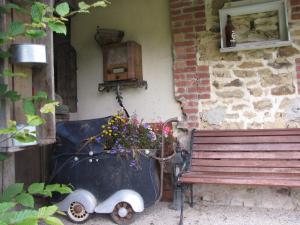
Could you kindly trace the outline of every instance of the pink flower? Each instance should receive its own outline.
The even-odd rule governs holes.
[[[166,137],[168,137],[171,132],[171,128],[167,126],[168,127],[164,127],[163,131],[163,135]]]

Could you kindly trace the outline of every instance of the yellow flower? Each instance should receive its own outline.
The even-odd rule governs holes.
[[[103,128],[105,128],[105,125],[100,126]]]

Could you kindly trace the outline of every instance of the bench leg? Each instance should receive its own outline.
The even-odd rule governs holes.
[[[190,207],[194,208],[193,207],[194,205],[193,192],[193,184],[190,184]]]
[[[180,220],[179,225],[183,225],[183,217],[184,203],[184,187],[185,186],[181,185],[181,205]]]

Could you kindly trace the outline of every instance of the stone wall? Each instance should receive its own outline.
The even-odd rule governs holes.
[[[170,0],[170,10],[173,39],[173,75],[176,101],[180,101],[185,120],[180,127],[188,129],[228,129],[300,127],[300,0],[288,0],[289,26],[293,42],[293,46],[227,53],[220,53],[220,32],[218,11],[229,0]],[[199,198],[212,203],[237,205],[288,208],[298,208],[299,191],[295,189],[258,188],[236,187],[212,185],[202,185],[195,188]],[[267,198],[271,201],[261,201]]]
[[[271,128],[298,127],[297,112],[292,116],[293,109],[299,105],[298,94],[297,69],[295,61],[300,58],[299,44],[300,32],[300,24],[291,18],[298,18],[296,12],[298,1],[292,1],[289,9],[290,15],[290,31],[294,41],[293,46],[287,47],[248,51],[243,51],[235,53],[219,53],[220,39],[218,9],[222,8],[226,0],[179,0],[170,0],[172,28],[174,45],[174,64],[173,69],[176,99],[181,102],[182,110],[186,118],[186,122],[183,126],[187,128],[216,129],[239,128]]]

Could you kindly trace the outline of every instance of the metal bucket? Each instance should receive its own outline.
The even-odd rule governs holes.
[[[11,63],[14,64],[21,64],[31,66],[36,66],[43,65],[47,64],[46,50],[46,46],[45,45],[37,44],[12,44],[10,48],[11,56]]]

